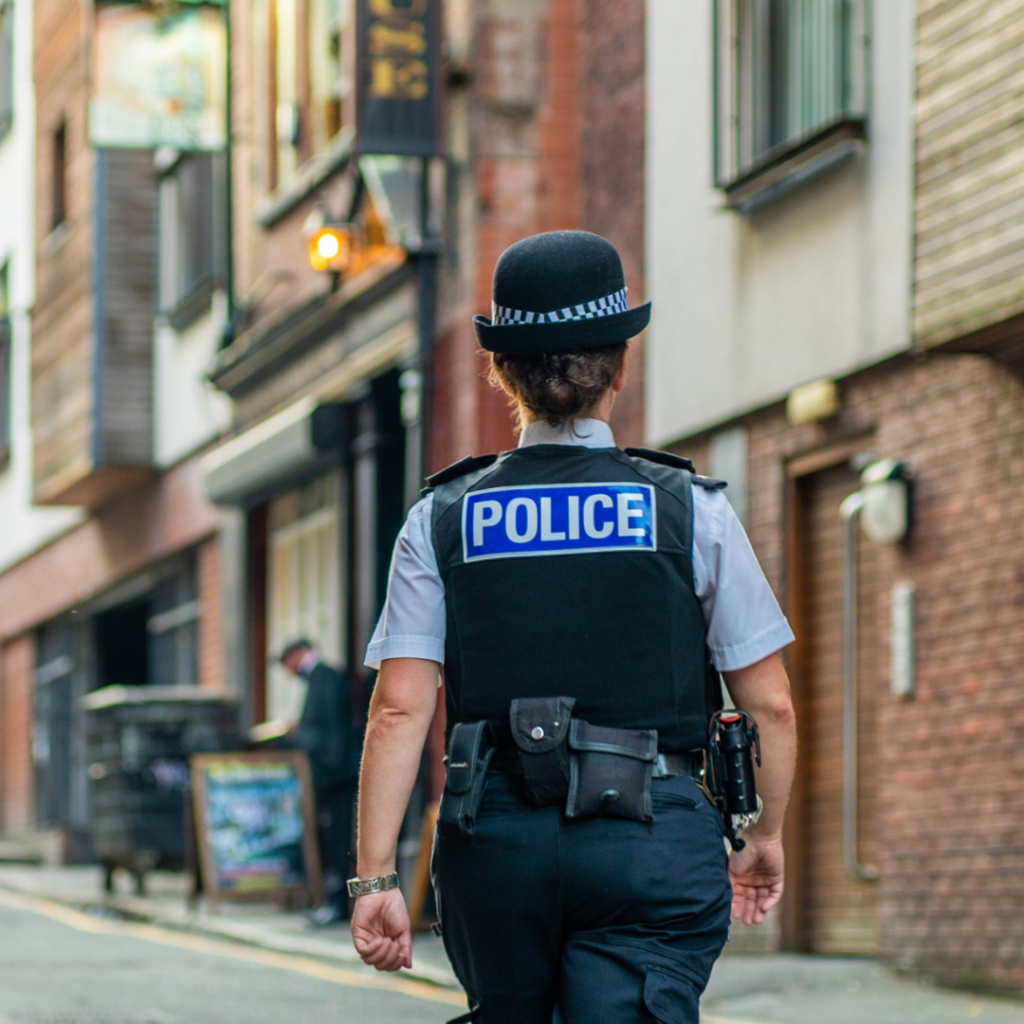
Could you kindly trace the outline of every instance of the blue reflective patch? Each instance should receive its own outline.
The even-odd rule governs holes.
[[[539,485],[488,489],[468,494],[464,500],[462,522],[464,561],[521,556],[607,551],[656,551],[655,493],[652,485],[602,483],[595,484]]]

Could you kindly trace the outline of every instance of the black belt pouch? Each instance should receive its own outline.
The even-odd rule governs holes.
[[[511,732],[518,751],[528,800],[534,806],[562,805],[566,799],[569,788],[569,759],[567,740],[575,698],[565,697],[514,699],[510,706],[510,720]]]
[[[649,822],[653,818],[651,788],[654,764],[657,758],[657,731],[652,729],[643,730],[623,729],[595,726],[576,718],[571,723],[568,741],[570,756],[570,783],[566,806],[566,817],[581,818],[599,815]]]
[[[487,770],[496,749],[490,723],[482,722],[456,724],[452,730],[449,742],[446,783],[438,815],[439,828],[451,827],[466,836],[472,835],[485,784]]]

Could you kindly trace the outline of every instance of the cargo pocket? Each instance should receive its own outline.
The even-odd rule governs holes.
[[[676,974],[660,968],[650,968],[646,976],[643,995],[645,1007],[654,1020],[666,1024],[699,1024],[699,1004],[701,990],[694,980],[680,974]]]

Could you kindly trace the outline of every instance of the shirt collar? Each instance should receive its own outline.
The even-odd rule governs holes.
[[[518,448],[541,444],[554,444],[580,446],[590,448],[615,448],[614,436],[609,425],[603,421],[589,418],[577,418],[566,422],[560,426],[554,427],[543,420],[534,421],[525,426],[519,436]]]

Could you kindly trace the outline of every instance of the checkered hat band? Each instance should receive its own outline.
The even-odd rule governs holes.
[[[544,324],[586,320],[599,318],[629,311],[626,287],[619,291],[605,297],[557,310],[541,313],[513,309],[492,303],[492,325],[531,324]]]

